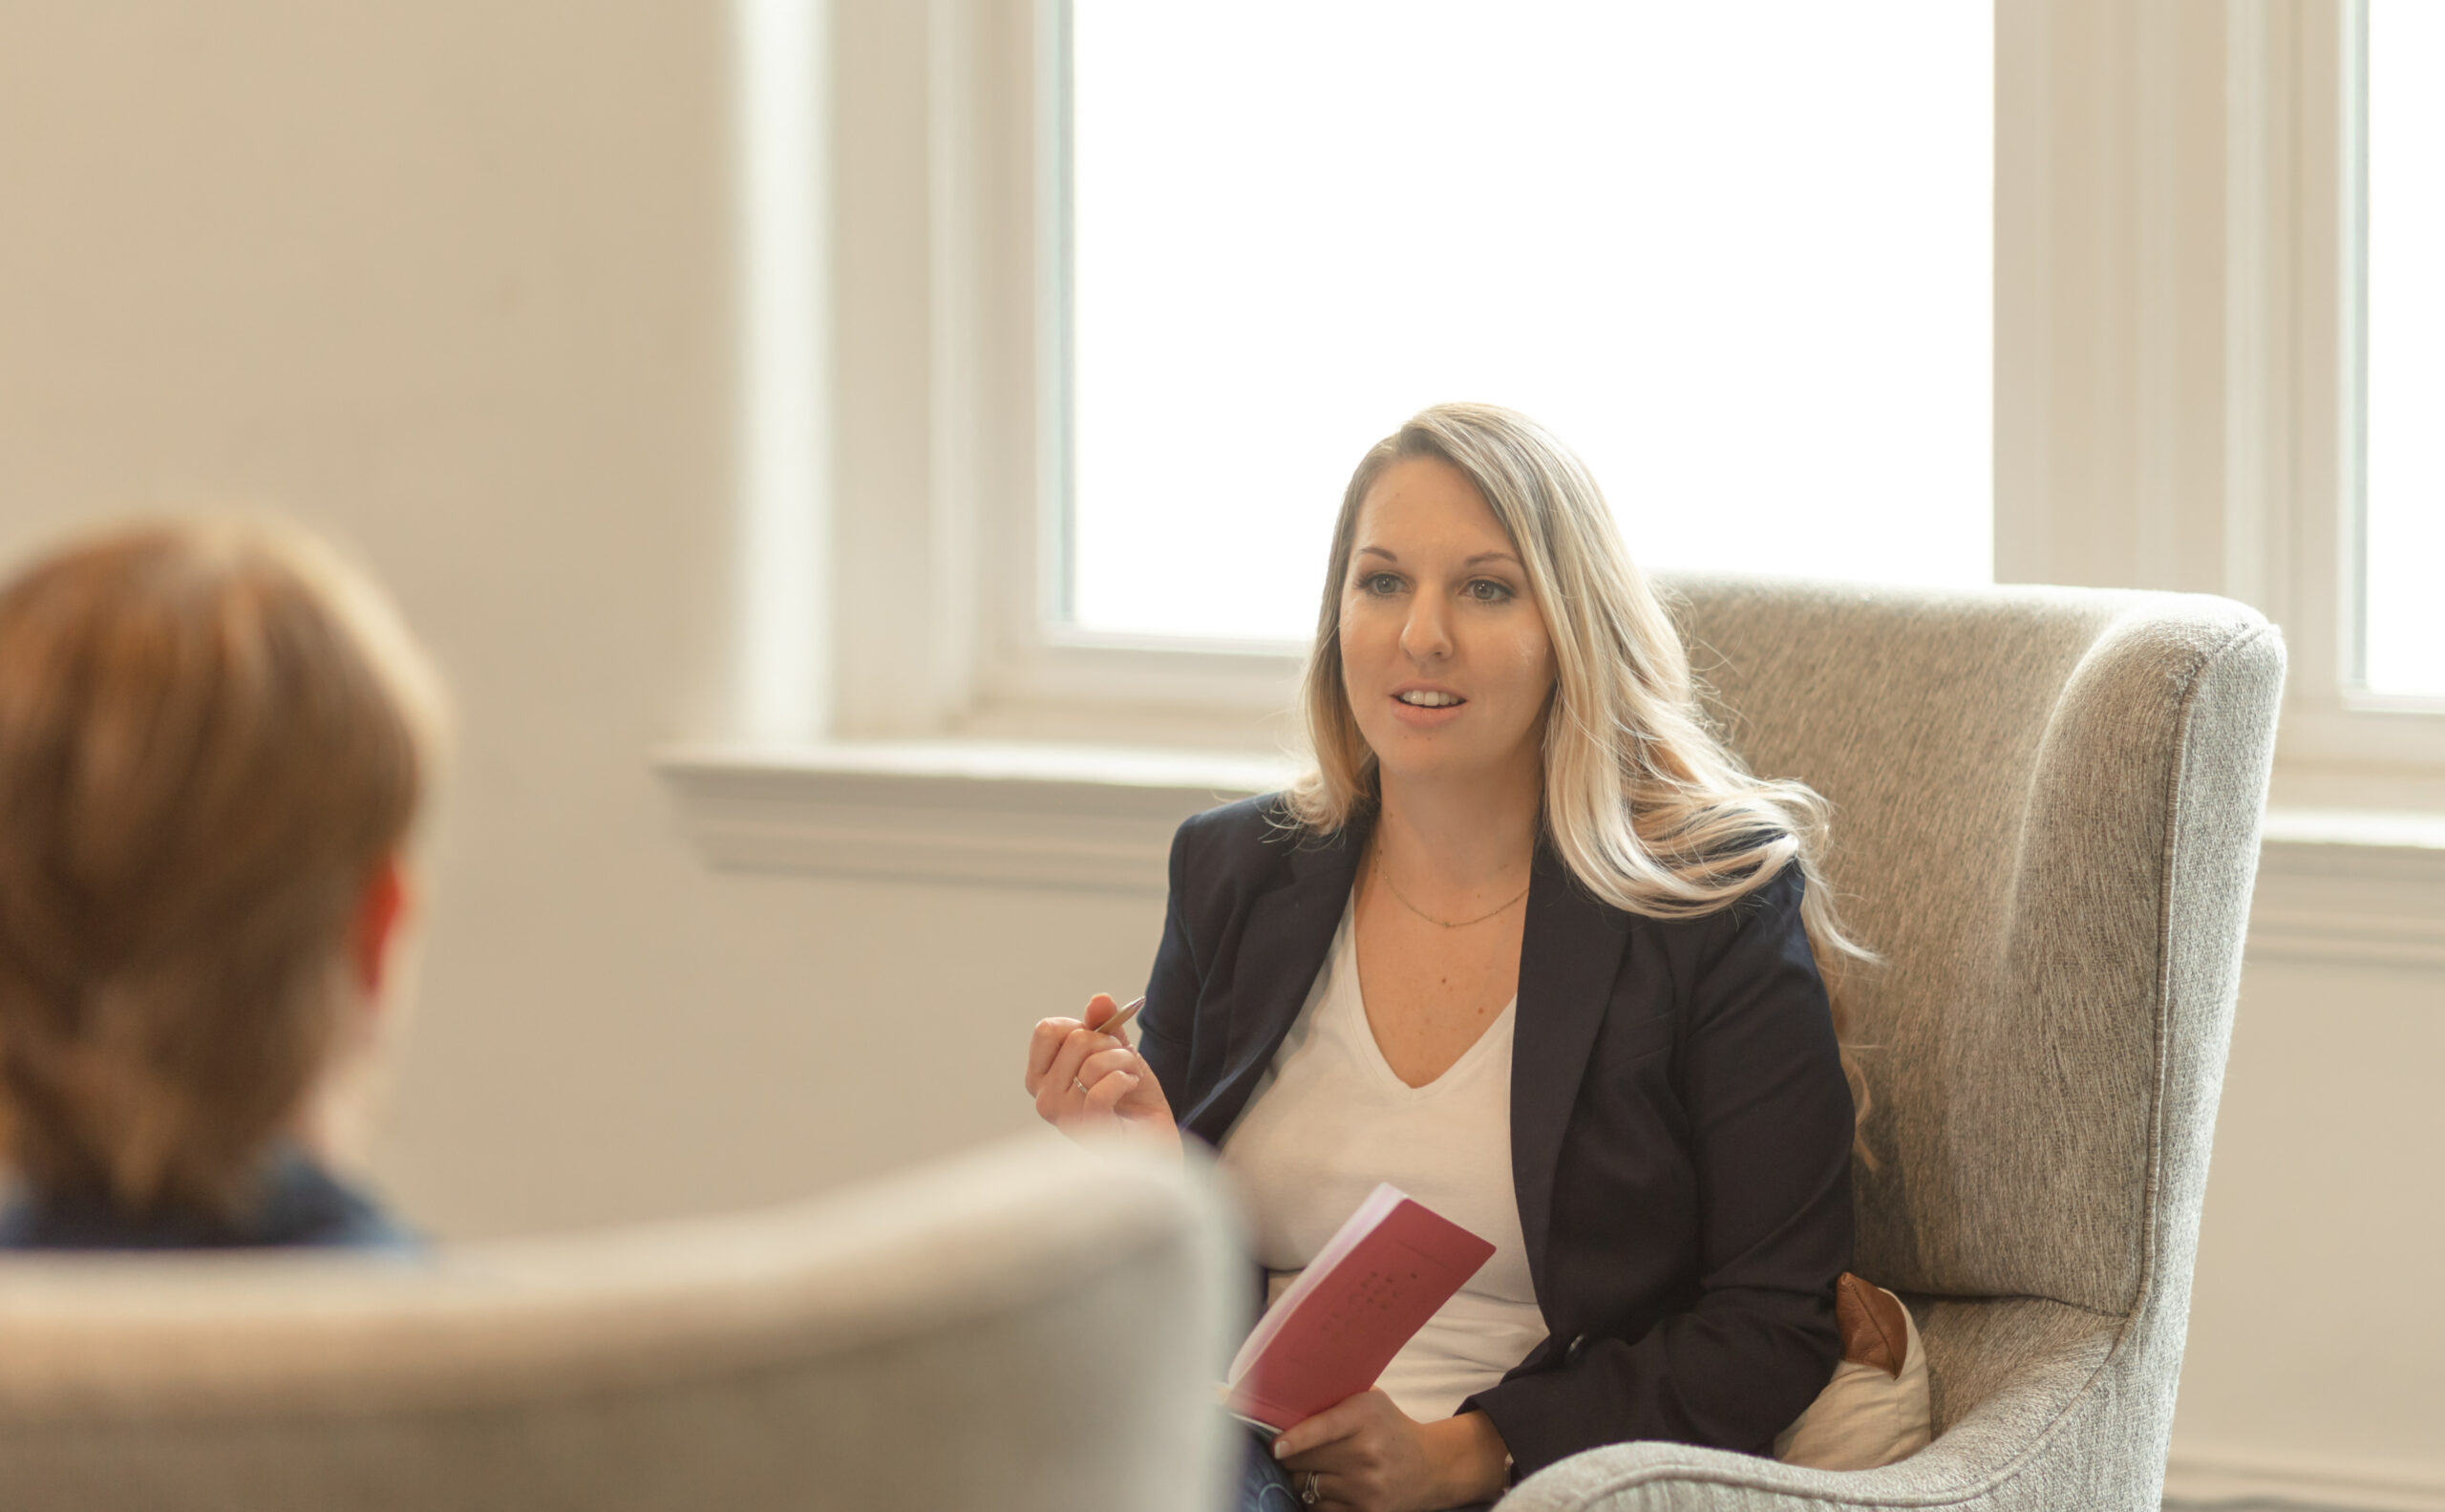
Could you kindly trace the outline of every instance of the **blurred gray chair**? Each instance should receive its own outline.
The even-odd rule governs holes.
[[[1177,1170],[1079,1154],[1048,1134],[837,1197],[754,1215],[607,1234],[451,1247],[430,1265],[305,1255],[0,1261],[0,1507],[253,1512],[722,1509],[1197,1509],[1218,1505],[1226,1465],[1211,1385],[1242,1319],[1243,1270],[1211,1201]]]
[[[1728,1453],[1648,1442],[1592,1451],[1550,1467],[1514,1490],[1504,1512],[1692,1508],[1797,1512],[1803,1508],[2152,1509],[2159,1505],[2214,1118],[2228,1041],[2285,660],[2279,634],[2248,607],[2212,597],[2041,588],[1936,592],[1750,579],[1675,578],[1679,617],[1731,740],[1759,773],[1806,779],[1837,805],[1830,873],[1855,930],[1888,960],[1860,993],[1879,1170],[1858,1172],[1858,1271],[1903,1293],[1919,1318],[1934,1376],[1936,1441],[1902,1464],[1854,1474],[1805,1470]]]

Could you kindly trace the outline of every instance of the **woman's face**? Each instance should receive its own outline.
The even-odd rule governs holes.
[[[1340,607],[1340,643],[1344,688],[1358,725],[1388,778],[1422,779],[1479,776],[1539,762],[1543,713],[1557,672],[1550,638],[1515,547],[1478,489],[1460,471],[1435,458],[1399,459],[1381,474],[1361,501]]]

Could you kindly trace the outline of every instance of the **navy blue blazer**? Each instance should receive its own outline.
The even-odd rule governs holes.
[[[421,1241],[393,1221],[370,1196],[337,1179],[296,1147],[285,1143],[266,1153],[253,1201],[241,1214],[225,1218],[176,1210],[128,1215],[98,1193],[18,1193],[0,1211],[0,1252],[49,1250],[163,1250],[303,1246],[416,1252]]]
[[[1852,1255],[1851,1107],[1824,990],[1799,920],[1802,879],[1795,866],[1731,907],[1701,919],[1663,921],[1631,915],[1596,901],[1547,844],[1539,846],[1528,894],[1515,1018],[1511,1094],[1512,1171],[1531,1275],[1550,1336],[1498,1383],[1462,1405],[1491,1417],[1521,1476],[1590,1446],[1659,1438],[1762,1454],[1825,1385],[1841,1353],[1833,1295]],[[1236,802],[1185,820],[1172,844],[1168,917],[1141,1015],[1141,1049],[1185,1132],[1218,1145],[1243,1110],[1324,966],[1365,847],[1366,821],[1323,840],[1289,827],[1276,796]]]

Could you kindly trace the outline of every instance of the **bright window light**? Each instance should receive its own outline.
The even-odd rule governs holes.
[[[2367,418],[2365,628],[2366,682],[2373,692],[2445,697],[2445,597],[2434,581],[2445,556],[2445,7],[2429,0],[2377,0],[2370,6],[2368,26]]]
[[[1226,8],[1074,0],[1074,458],[1068,613],[1081,628],[1135,634],[1304,640],[1312,628],[1330,522],[1359,455],[1416,409],[1447,398],[1499,402],[1535,415],[1581,452],[1605,489],[1633,553],[1648,564],[1949,585],[1991,582],[1990,435],[1992,7],[1957,0],[1701,5],[1593,0],[1246,0]]]

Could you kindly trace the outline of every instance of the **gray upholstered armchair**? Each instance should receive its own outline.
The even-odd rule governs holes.
[[[1078,1154],[1047,1133],[802,1205],[621,1232],[453,1246],[421,1265],[304,1252],[0,1261],[0,1507],[156,1512],[634,1512],[1114,1508],[1206,1512],[1234,1468],[1212,1399],[1213,1366],[1244,1326],[1244,1263],[1196,1174]]]
[[[1523,1482],[1504,1511],[1915,1507],[1989,1509],[2156,1508],[2160,1497],[2212,1131],[2229,1033],[2284,665],[2278,633],[2251,609],[2212,597],[2038,588],[1949,593],[1690,577],[1681,620],[1734,743],[1759,773],[1805,778],[1838,805],[1831,874],[1856,929],[1889,964],[1861,992],[1879,1169],[1859,1172],[1859,1271],[1904,1294],[1919,1317],[1934,1375],[1936,1441],[1902,1464],[1856,1474],[1804,1470],[1736,1455],[1659,1443],[1579,1455]]]

